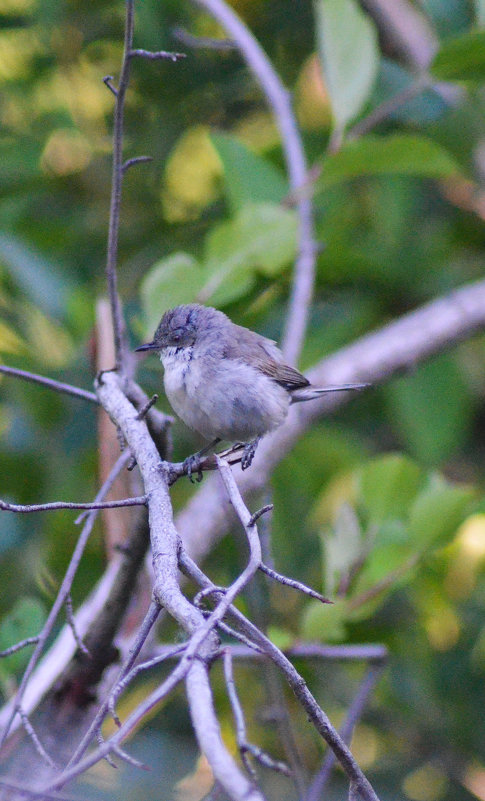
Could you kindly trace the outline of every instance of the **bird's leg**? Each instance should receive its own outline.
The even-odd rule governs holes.
[[[249,442],[244,444],[243,453],[241,460],[241,469],[245,470],[250,467],[252,462],[258,445],[261,438],[262,437],[258,437],[253,440]]]
[[[197,473],[196,481],[200,482],[203,478],[200,461],[210,451],[221,441],[220,438],[215,438],[213,441],[196,453],[189,456],[184,460],[183,465],[184,470],[192,483],[194,483],[193,473]]]

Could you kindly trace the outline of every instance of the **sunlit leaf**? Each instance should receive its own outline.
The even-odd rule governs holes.
[[[293,259],[296,253],[298,222],[294,212],[277,205],[266,203],[246,205],[234,218],[214,228],[206,239],[205,264],[219,264],[222,270],[229,270],[239,265],[259,270],[266,275],[274,276]]]
[[[339,511],[333,530],[323,532],[321,536],[325,559],[325,583],[324,588],[327,595],[331,596],[335,593],[342,575],[348,573],[352,567],[361,557],[363,549],[363,542],[359,522],[353,509],[347,504],[343,504]]]
[[[485,30],[474,30],[445,41],[435,56],[430,68],[432,75],[439,80],[468,80],[483,81],[485,77]]]
[[[376,29],[372,21],[355,0],[315,0],[317,44],[323,66],[325,80],[330,97],[333,113],[337,126],[344,127],[357,115],[368,98],[376,77],[379,61],[379,54]]]
[[[288,184],[283,174],[272,164],[261,156],[254,153],[233,136],[220,133],[212,133],[211,140],[223,164],[226,191],[229,202],[234,213],[250,203],[280,203],[288,192]]]
[[[411,134],[394,134],[384,137],[369,135],[348,143],[338,152],[326,158],[323,164],[321,174],[315,185],[316,191],[321,190],[348,180],[363,176],[386,174],[410,175],[434,178],[446,177],[458,172],[458,166],[450,154],[438,144],[424,137]]]

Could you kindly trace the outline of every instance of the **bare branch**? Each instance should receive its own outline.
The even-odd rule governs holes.
[[[186,54],[166,51],[149,51],[142,49],[131,49],[129,52],[129,58],[138,57],[150,60],[169,60],[173,62],[176,62],[182,59],[186,58]]]
[[[43,746],[28,717],[21,707],[18,707],[17,711],[20,717],[23,728],[31,740],[37,752],[40,756],[47,764],[47,765],[53,769],[57,769],[56,765]]]
[[[0,748],[7,738],[14,719],[21,704],[30,678],[39,660],[47,640],[51,633],[58,615],[65,602],[66,597],[69,593],[84,550],[92,530],[98,510],[92,510],[80,534],[60,588],[39,636],[38,641],[24,673],[15,697],[4,708],[2,717],[5,722],[4,729],[1,735],[0,742]],[[109,490],[113,482],[120,471],[125,465],[129,458],[129,453],[121,455],[111,472],[107,480],[97,494],[96,500],[100,501]]]
[[[27,646],[38,643],[39,636],[33,636],[24,639],[20,641],[6,649],[0,652],[0,658],[4,658],[9,656],[13,654]]]
[[[126,0],[126,9],[124,49],[118,88],[116,91],[109,80],[105,78],[105,82],[115,96],[113,135],[112,177],[107,251],[106,272],[112,317],[116,359],[116,367],[120,369],[124,368],[126,344],[124,340],[124,328],[121,305],[117,288],[117,266],[118,242],[123,171],[123,135],[125,98],[130,76],[130,52],[132,48],[134,27],[134,0]]]
[[[258,568],[269,577],[278,582],[286,586],[289,586],[307,595],[320,601],[325,604],[332,604],[333,602],[314,590],[308,587],[303,583],[285,576],[272,569],[263,563],[261,563]]]
[[[25,795],[27,798],[38,799],[45,799],[48,801],[79,801],[78,798],[62,794],[54,793],[51,794],[43,792],[33,788],[29,788],[14,781],[9,778],[0,777],[0,786],[15,791],[21,795]]]
[[[223,659],[225,681],[236,725],[236,734],[238,746],[244,764],[251,775],[256,778],[255,772],[250,762],[247,757],[248,752],[264,766],[281,773],[287,776],[291,776],[291,771],[285,763],[273,759],[261,749],[251,744],[247,741],[246,728],[243,710],[238,697],[233,674],[231,649],[225,648]]]
[[[148,163],[153,161],[153,157],[149,156],[140,156],[134,157],[129,159],[124,162],[122,166],[122,170],[123,174],[129,169],[134,166],[139,164]]]
[[[138,413],[137,418],[141,420],[145,417],[148,412],[157,401],[159,397],[158,394],[154,394],[143,406]]]
[[[97,404],[98,402],[97,396],[93,393],[64,383],[23,370],[4,365],[0,365],[0,373],[17,377],[29,382],[41,385],[60,393],[67,394]]]
[[[134,667],[122,678],[117,681],[116,685],[112,689],[108,701],[108,709],[118,726],[122,725],[115,711],[115,707],[117,700],[121,694],[132,681],[141,673],[159,665],[165,661],[170,660],[183,653],[185,649],[186,645],[182,645],[166,649],[161,653],[147,661],[140,664]]]
[[[85,656],[89,657],[91,656],[89,650],[84,643],[78,631],[73,612],[73,607],[70,592],[66,597],[65,602],[66,616],[68,624],[71,629],[74,639],[78,648]]]
[[[379,384],[404,371],[411,369],[432,356],[485,329],[485,281],[482,280],[465,286],[427,304],[372,333],[366,335],[317,364],[307,375],[315,385],[347,383],[362,381]],[[334,395],[292,408],[285,424],[262,440],[251,469],[237,474],[237,484],[244,497],[265,487],[274,468],[316,419],[342,406],[349,398]],[[177,525],[189,554],[197,561],[201,561],[219,538],[226,533],[231,518],[229,505],[225,501],[215,480],[208,479],[177,517]]]
[[[280,131],[288,175],[290,192],[296,191],[305,184],[307,173],[307,166],[302,142],[292,107],[290,94],[283,85],[265,53],[256,39],[233,9],[222,0],[193,0],[199,5],[206,9],[223,27],[234,41],[265,94]],[[316,254],[312,202],[308,196],[297,196],[296,207],[299,219],[299,252],[295,266],[288,314],[282,347],[285,357],[290,364],[296,362],[304,339],[307,323],[308,311],[313,292]]]
[[[270,658],[283,674],[298,700],[319,733],[334,752],[338,761],[352,784],[358,789],[363,801],[379,801],[378,796],[356,762],[352,754],[319,705],[308,688],[305,682],[288,659],[265,635],[240,612],[232,605],[227,612],[243,632],[263,650],[266,656]],[[192,561],[182,549],[179,555],[180,564],[203,588],[208,588],[214,585]]]
[[[124,499],[117,501],[84,503],[68,502],[52,502],[43,504],[27,505],[19,505],[0,500],[0,510],[16,513],[30,513],[42,511],[52,511],[62,509],[74,509],[95,510],[146,505],[147,499],[145,495],[137,497]]]
[[[160,612],[160,605],[153,600],[138,631],[135,640],[125,661],[121,668],[113,688],[116,689],[118,683],[122,681],[128,675],[134,664]],[[67,767],[70,767],[78,762],[84,754],[90,743],[93,737],[100,728],[109,708],[110,696],[108,696],[99,709],[91,725],[72,756]]]
[[[369,698],[384,670],[384,663],[370,665],[368,670],[361,683],[359,689],[352,702],[348,710],[345,721],[340,731],[340,734],[344,742],[350,743],[355,726],[360,719],[368,702]],[[326,785],[330,777],[332,769],[335,763],[335,756],[333,752],[329,751],[325,758],[322,766],[313,781],[308,790],[305,801],[319,801],[324,797]]]
[[[106,86],[112,93],[116,98],[118,94],[118,93],[117,89],[113,86],[112,81],[114,80],[113,76],[109,75],[108,75],[103,78],[103,82]]]

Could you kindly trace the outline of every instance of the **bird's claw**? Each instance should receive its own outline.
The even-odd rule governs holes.
[[[241,469],[245,470],[250,467],[252,462],[259,442],[259,438],[245,444],[243,450],[241,461]]]
[[[199,454],[192,454],[184,460],[183,467],[191,483],[199,483],[203,480],[203,475],[201,465],[201,460]],[[194,477],[194,473],[196,473],[195,479]]]

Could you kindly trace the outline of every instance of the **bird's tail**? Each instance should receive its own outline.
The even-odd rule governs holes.
[[[349,391],[361,391],[371,386],[367,383],[358,383],[356,384],[346,384],[324,387],[323,388],[315,387],[311,385],[294,390],[291,394],[291,403],[304,402],[318,398],[323,395],[329,393]]]

